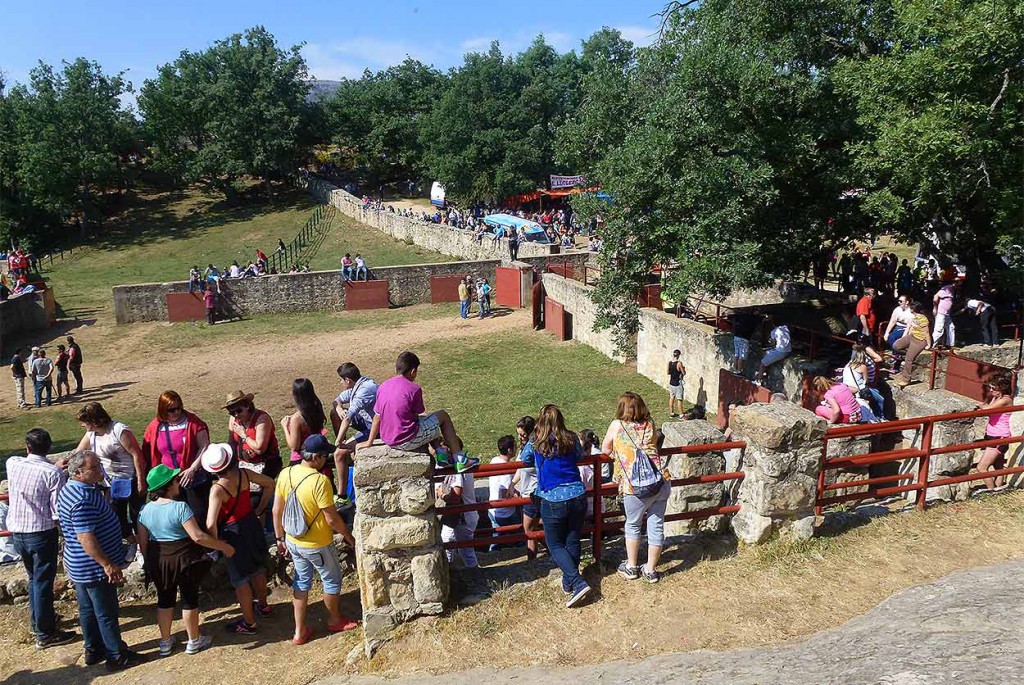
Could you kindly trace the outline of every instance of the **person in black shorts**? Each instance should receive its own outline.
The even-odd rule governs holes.
[[[672,358],[668,363],[668,367],[667,371],[669,378],[669,401],[670,417],[677,418],[682,414],[683,408],[683,394],[682,379],[685,373],[685,368],[680,360],[681,351],[677,349],[672,352]]]

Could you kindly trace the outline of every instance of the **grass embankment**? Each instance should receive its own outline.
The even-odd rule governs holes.
[[[106,232],[61,261],[43,264],[43,276],[51,283],[64,316],[85,319],[110,317],[112,310],[112,286],[122,284],[187,280],[190,266],[213,263],[222,268],[237,260],[242,267],[255,258],[258,247],[269,255],[276,249],[279,238],[290,244],[309,218],[315,205],[311,197],[299,189],[289,189],[276,196],[274,202],[232,208],[220,198],[195,188],[184,192],[141,193],[129,209],[108,222]],[[338,269],[344,252],[361,253],[370,267],[445,261],[452,258],[401,242],[338,213],[334,217],[332,229],[310,262],[311,269]]]

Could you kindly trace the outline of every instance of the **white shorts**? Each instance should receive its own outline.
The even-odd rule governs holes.
[[[393,446],[397,449],[404,451],[411,451],[436,440],[441,437],[440,421],[434,413],[429,415],[419,417],[418,422],[418,432],[412,439],[399,445]]]
[[[678,385],[669,385],[668,387],[671,399],[681,400],[683,399],[682,384]]]
[[[774,348],[767,351],[763,357],[761,364],[766,367],[778,362],[787,357],[791,354],[791,348]]]
[[[734,335],[734,352],[735,358],[744,360],[747,359],[749,352],[749,340]]]

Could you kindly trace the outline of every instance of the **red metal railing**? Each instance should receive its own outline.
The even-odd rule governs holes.
[[[603,532],[618,530],[624,527],[624,513],[620,510],[604,510],[603,497],[615,496],[619,488],[616,483],[600,483],[601,465],[613,462],[612,456],[603,454],[585,456],[578,461],[578,466],[592,466],[594,470],[595,484],[587,493],[593,503],[593,522],[583,528],[583,534],[591,536],[594,559],[601,558]],[[446,549],[516,544],[527,540],[544,538],[542,524],[538,521],[538,530],[525,532],[522,525],[477,527],[473,539],[444,543]],[[481,512],[496,508],[520,506],[530,503],[530,498],[520,497],[466,504],[445,506],[437,514],[458,514],[474,511]],[[660,449],[659,454],[666,458],[678,455],[703,454],[747,447],[745,442],[730,442]],[[740,481],[745,477],[741,471],[672,479],[669,484],[674,488],[714,482]],[[706,519],[712,516],[732,514],[740,510],[737,505],[732,504],[725,506],[710,507],[694,511],[671,514],[665,517],[666,522],[691,519]],[[485,478],[512,474],[523,468],[529,468],[526,464],[516,461],[507,463],[482,465],[471,473],[476,478]],[[455,472],[451,468],[435,470],[435,482]]]
[[[990,416],[995,414],[1010,413],[1024,410],[1024,405],[912,418],[881,423],[831,427],[826,433],[822,453],[822,466],[819,474],[816,513],[821,516],[824,507],[850,501],[885,497],[906,492],[917,492],[915,505],[920,509],[925,509],[927,490],[933,487],[1015,474],[1024,472],[1024,466],[1013,467],[929,480],[929,467],[931,456],[1024,442],[1024,435],[987,440],[977,440],[965,443],[939,447],[932,447],[934,427],[938,423]],[[829,440],[898,433],[908,429],[921,429],[920,447],[903,448],[828,459],[827,454]],[[906,472],[826,485],[827,471],[850,467],[863,467],[912,459],[918,459],[916,473]],[[867,486],[867,491],[842,494],[829,494],[838,491]],[[893,485],[906,480],[914,481],[907,484]]]
[[[929,372],[929,389],[935,390],[940,357],[946,362],[945,370],[944,389],[984,402],[984,385],[993,375],[1006,374],[1011,379],[1011,395],[1016,395],[1017,374],[1011,369],[961,356],[950,350],[939,350],[932,348]]]

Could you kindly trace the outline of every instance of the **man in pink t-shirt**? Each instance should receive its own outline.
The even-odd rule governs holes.
[[[452,466],[452,458],[448,450],[455,451],[454,465],[459,473],[479,466],[479,460],[464,453],[462,440],[457,435],[447,411],[440,410],[426,416],[421,387],[414,382],[420,365],[418,357],[408,350],[400,354],[396,362],[397,375],[381,384],[378,389],[374,410],[375,415],[366,441],[356,447],[361,448],[370,446],[378,436],[385,444],[403,451],[415,450],[429,444],[439,467]],[[442,438],[447,449],[441,445]]]
[[[940,288],[933,298],[933,313],[935,317],[935,322],[932,337],[934,345],[939,345],[945,332],[947,340],[947,346],[953,349],[955,341],[955,328],[951,313],[955,295],[955,283],[947,283]]]

